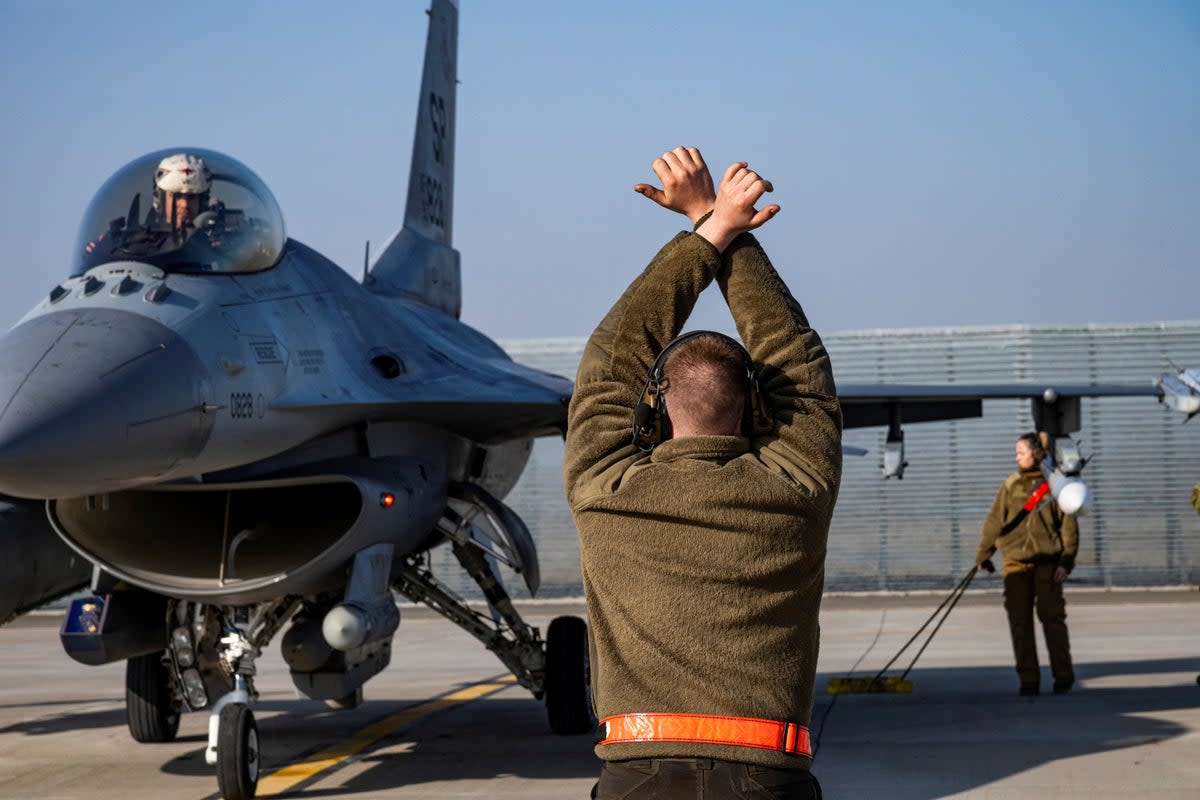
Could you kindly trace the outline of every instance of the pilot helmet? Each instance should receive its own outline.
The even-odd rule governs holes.
[[[207,206],[212,179],[211,173],[201,157],[185,153],[167,156],[159,162],[155,172],[155,194],[154,205],[161,219],[174,228],[184,227]],[[181,196],[189,198],[187,218],[177,219],[177,199]],[[194,197],[195,203],[189,202]]]

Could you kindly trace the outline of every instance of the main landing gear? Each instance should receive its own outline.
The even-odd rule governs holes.
[[[531,691],[537,699],[545,699],[551,731],[562,736],[589,732],[594,726],[589,693],[587,627],[583,618],[563,615],[552,620],[544,643],[536,629],[524,622],[497,581],[489,584],[485,593],[498,615],[493,619],[469,606],[443,584],[416,558],[411,558],[400,579],[394,583],[394,588],[415,602],[424,603],[478,639],[508,667],[520,685]],[[485,580],[493,575],[483,558],[476,560],[456,546],[454,551],[475,578],[481,565],[487,569]]]
[[[156,652],[128,659],[126,663],[126,712],[128,728],[133,739],[141,743],[164,743],[173,741],[177,733],[181,717],[182,701],[175,691],[175,680],[164,653]]]
[[[532,595],[538,588],[537,556],[532,537],[518,516],[480,487],[472,485],[453,486],[449,504],[438,526],[460,564],[479,586],[487,602],[490,615],[474,609],[432,574],[425,555],[407,557],[405,567],[393,581],[393,588],[414,602],[425,604],[482,642],[512,672],[518,683],[546,702],[550,727],[555,733],[565,735],[585,733],[594,727],[589,692],[587,628],[585,621],[571,615],[553,619],[543,642],[537,629],[528,625],[514,607],[495,568],[502,562],[523,576]]]

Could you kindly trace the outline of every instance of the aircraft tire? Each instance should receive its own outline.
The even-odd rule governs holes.
[[[134,741],[145,743],[164,743],[174,741],[180,723],[181,707],[180,701],[175,697],[168,669],[163,662],[161,653],[150,653],[126,660],[126,712],[128,728]]]
[[[260,765],[260,755],[257,726],[252,711],[245,703],[230,703],[221,710],[218,723],[217,774],[220,791],[224,800],[251,800],[256,794]]]
[[[547,631],[546,646],[545,700],[551,730],[557,735],[574,735],[589,732],[594,726],[589,695],[587,625],[583,619],[573,616],[563,616],[553,619]]]

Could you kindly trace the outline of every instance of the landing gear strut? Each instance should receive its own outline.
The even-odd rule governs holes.
[[[130,689],[132,693],[135,675],[154,675],[150,669],[154,662],[163,670],[177,709],[185,702],[189,709],[209,711],[208,738],[204,761],[215,767],[221,793],[224,800],[251,800],[255,795],[261,767],[258,727],[250,707],[257,697],[253,682],[256,673],[255,662],[264,647],[301,604],[300,597],[287,596],[255,606],[219,607],[181,602],[169,612],[172,631],[167,659],[144,657],[140,660],[130,660]],[[130,707],[131,730],[136,736],[132,699]],[[139,682],[147,686],[153,677],[140,677]]]
[[[483,589],[492,607],[498,610],[500,619],[495,621],[473,609],[438,580],[413,556],[393,588],[416,602],[422,602],[477,638],[507,666],[521,685],[546,702],[551,730],[560,735],[580,734],[592,729],[593,723],[588,686],[587,626],[583,619],[571,616],[556,617],[549,626],[547,640],[543,643],[537,630],[523,621],[483,558],[464,546],[455,545],[455,554]]]

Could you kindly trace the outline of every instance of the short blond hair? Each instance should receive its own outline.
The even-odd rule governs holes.
[[[678,420],[686,419],[692,427],[707,434],[726,435],[741,433],[745,409],[747,384],[747,367],[745,353],[736,343],[722,336],[699,334],[680,344],[671,352],[663,366],[663,373],[666,384],[664,392],[669,415]]]

